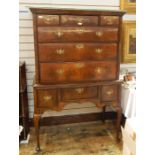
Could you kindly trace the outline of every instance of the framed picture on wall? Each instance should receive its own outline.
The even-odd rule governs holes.
[[[136,0],[120,0],[120,4],[121,10],[126,10],[128,14],[129,13],[136,13]]]
[[[124,21],[123,23],[122,44],[122,62],[125,63],[135,63],[136,61],[136,21]]]

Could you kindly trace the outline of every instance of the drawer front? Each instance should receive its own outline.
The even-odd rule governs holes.
[[[115,59],[117,56],[117,44],[113,43],[106,44],[96,43],[74,43],[70,44],[70,43],[52,43],[48,44],[39,44],[39,61],[42,62],[67,61],[71,61],[90,60],[98,60],[111,59]]]
[[[118,99],[118,92],[119,88],[118,90],[118,85],[110,85],[108,86],[103,86],[102,89],[102,100],[105,101],[113,101]]]
[[[90,25],[93,26],[97,26],[98,24],[98,17],[96,16],[83,16],[69,15],[62,15],[61,18],[61,25],[65,25],[76,26],[86,26]]]
[[[82,99],[97,98],[98,94],[98,90],[97,87],[78,87],[76,88],[70,88],[62,89],[62,99],[63,101],[70,100]]]
[[[37,22],[38,26],[54,26],[59,25],[59,16],[57,15],[38,15],[37,18]]]
[[[45,90],[38,90],[37,94],[38,92],[38,101],[39,107],[46,108],[53,108],[57,107],[57,102],[56,104],[57,98],[57,91],[53,89],[51,90],[52,89],[48,90],[47,89]]]
[[[79,41],[77,42],[84,41],[94,41],[92,42],[101,41],[117,41],[118,39],[118,28],[111,28],[93,27],[86,27],[88,28],[80,27],[81,28],[75,27],[38,27],[38,41],[43,43],[48,42],[68,42]]]
[[[82,63],[84,62],[78,63],[40,63],[40,82],[45,83],[60,83],[84,81],[88,81],[107,80],[112,80],[116,79],[116,71],[117,65],[116,61],[106,61],[104,62],[90,62]]]
[[[119,25],[119,17],[117,16],[101,16],[101,25],[110,25],[108,26],[113,25]]]

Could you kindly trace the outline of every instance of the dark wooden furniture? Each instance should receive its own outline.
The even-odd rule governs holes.
[[[29,118],[28,103],[27,92],[26,77],[25,63],[23,62],[19,62],[19,125],[22,125],[23,127],[23,131],[22,131],[20,136],[20,140],[26,140],[27,138],[27,136],[29,132]]]
[[[40,150],[39,139],[39,118],[42,113],[49,109],[59,111],[63,109],[65,105],[73,101],[77,101],[81,102],[88,101],[92,102],[105,111],[106,106],[113,106],[117,112],[117,119],[116,123],[117,137],[119,132],[121,116],[120,97],[120,81],[118,81],[119,75],[120,62],[119,58],[120,56],[119,48],[121,29],[122,15],[125,13],[120,11],[88,10],[80,10],[58,9],[52,9],[30,8],[33,14],[35,55],[35,72],[34,95],[35,102],[34,105],[34,122],[37,140],[37,150]]]

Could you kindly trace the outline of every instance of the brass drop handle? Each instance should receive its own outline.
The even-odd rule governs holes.
[[[56,52],[58,55],[63,55],[64,53],[64,49],[57,49]]]
[[[44,101],[47,101],[45,102],[50,101],[52,100],[52,96],[45,96],[43,97]]]
[[[63,32],[59,32],[61,31],[57,32],[56,31],[56,35],[59,37],[61,37],[63,34]]]
[[[59,74],[60,75],[64,73],[64,70],[62,69],[58,69],[56,70],[57,74]]]
[[[111,95],[112,95],[114,91],[112,90],[110,90],[105,93],[110,96]]]
[[[51,18],[49,17],[45,17],[43,18],[45,23],[50,24],[51,20]]]
[[[107,18],[107,23],[109,24],[113,24],[113,20],[111,18]]]
[[[40,16],[42,15],[38,16],[39,19],[43,19],[44,22],[48,24],[50,23],[51,19],[52,18],[45,16]]]
[[[98,74],[100,74],[106,71],[105,70],[105,69],[101,67],[97,67],[96,69],[95,67],[95,72]]]
[[[96,35],[99,37],[101,37],[103,34],[104,33],[99,31],[95,33],[97,34]]]
[[[81,49],[85,47],[84,46],[82,43],[77,44],[75,45],[77,49]]]
[[[84,88],[78,88],[74,90],[79,94],[82,94],[84,90]]]
[[[97,54],[101,54],[103,51],[104,50],[100,48],[96,48],[98,49],[95,49],[95,51]]]

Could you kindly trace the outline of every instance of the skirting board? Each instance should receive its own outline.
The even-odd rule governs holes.
[[[73,115],[59,116],[49,117],[45,117],[40,119],[40,126],[42,126],[57,125],[64,124],[77,123],[84,122],[95,121],[102,120],[103,118],[103,113],[99,112],[101,113],[89,113],[85,114]],[[116,112],[106,112],[105,115],[105,119],[115,119],[116,117]],[[30,125],[31,127],[35,126],[33,124],[33,120],[31,117],[30,121]],[[122,122],[124,122],[124,117],[122,117]]]

